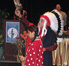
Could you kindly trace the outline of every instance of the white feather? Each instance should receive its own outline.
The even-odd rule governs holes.
[[[63,24],[62,15],[60,14],[61,13],[56,10],[56,9],[52,10],[54,11],[58,14],[61,21],[61,29],[59,33],[59,35],[62,35],[63,33]]]
[[[48,12],[43,15],[45,15],[49,18],[51,25],[52,26],[50,26],[53,31],[57,32],[58,30],[58,23],[57,19],[53,13],[49,12]]]

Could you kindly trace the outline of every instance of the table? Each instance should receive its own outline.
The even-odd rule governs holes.
[[[68,65],[69,66],[69,38],[57,38],[58,40],[57,39],[57,44],[58,46],[56,50],[52,51],[53,64],[53,65],[62,66],[67,66]]]

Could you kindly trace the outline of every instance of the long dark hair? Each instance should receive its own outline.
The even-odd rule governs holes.
[[[31,26],[26,29],[29,30],[31,32],[35,32],[35,36],[33,40],[32,39],[32,43],[36,38],[38,35],[38,27],[34,25]]]

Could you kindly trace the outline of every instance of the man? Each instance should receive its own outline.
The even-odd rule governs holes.
[[[43,44],[43,52],[44,50],[43,55],[43,66],[52,66],[52,51],[56,49],[57,47],[56,41],[57,39],[55,32],[51,29],[49,23],[46,22],[47,19],[43,14],[40,18],[40,23],[39,21],[40,28],[39,26],[40,31],[38,32],[40,32],[40,36]]]
[[[63,21],[64,21],[64,25],[63,23],[64,26],[64,29],[67,29],[67,14],[65,12],[61,11],[61,7],[60,4],[57,4],[56,6],[56,10],[57,10],[61,13]]]

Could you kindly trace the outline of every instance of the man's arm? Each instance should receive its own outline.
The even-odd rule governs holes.
[[[52,46],[48,47],[43,48],[43,51],[52,51],[56,49],[57,48],[57,44],[53,44],[55,45],[50,45]]]

